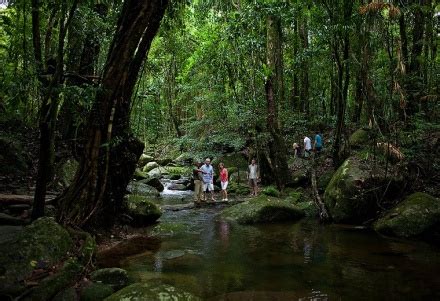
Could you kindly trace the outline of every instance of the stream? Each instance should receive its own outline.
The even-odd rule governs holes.
[[[127,258],[122,265],[136,281],[158,281],[174,285],[208,300],[440,300],[440,260],[438,248],[425,243],[384,238],[372,231],[349,226],[335,225],[321,225],[315,220],[305,220],[292,224],[270,224],[255,226],[242,226],[224,222],[218,216],[224,205],[175,211],[167,210],[160,219],[160,224],[147,229],[150,233],[161,237],[162,242],[158,251],[154,253],[150,251]],[[188,203],[192,202],[190,193],[164,190],[157,204],[164,205]]]

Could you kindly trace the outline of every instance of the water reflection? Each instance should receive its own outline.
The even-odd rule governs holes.
[[[172,236],[164,236],[159,252],[155,254],[146,254],[144,258],[134,257],[127,260],[124,267],[128,269],[132,276],[143,281],[158,277],[164,282],[179,286],[209,300],[405,300],[422,299],[431,300],[440,299],[440,279],[437,275],[440,268],[438,250],[426,244],[385,239],[372,232],[335,226],[321,225],[314,221],[302,221],[296,224],[245,226],[230,224],[218,218],[219,209],[213,208],[196,210],[187,210],[176,212],[168,212],[161,218],[162,222],[185,225],[177,228],[180,232]]]

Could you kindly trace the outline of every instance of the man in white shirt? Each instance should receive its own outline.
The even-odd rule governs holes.
[[[304,139],[304,155],[306,158],[310,156],[311,154],[312,147],[311,140],[309,137],[305,136]]]
[[[214,187],[213,182],[214,172],[213,167],[212,167],[210,158],[206,158],[205,163],[200,169],[202,173],[203,190],[204,196],[204,200],[206,200],[206,191],[208,190],[211,196],[211,201],[213,202],[215,201],[214,196]]]

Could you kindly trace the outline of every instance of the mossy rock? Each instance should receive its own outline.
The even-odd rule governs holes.
[[[319,213],[319,211],[314,203],[313,199],[310,198],[307,194],[302,191],[298,190],[295,190],[291,191],[287,191],[287,196],[285,200],[286,201],[292,204],[305,213],[303,214],[307,217],[316,217]]]
[[[173,161],[179,164],[186,165],[192,165],[192,164],[195,160],[193,155],[191,153],[185,152],[181,154],[176,158]]]
[[[146,197],[159,197],[160,195],[159,191],[156,188],[144,183],[144,179],[140,181],[133,181],[128,184],[127,189],[129,193]],[[151,179],[146,180],[150,182]]]
[[[325,204],[329,210],[331,216],[335,222],[358,224],[375,217],[379,209],[377,202],[377,195],[382,195],[385,188],[388,184],[389,188],[395,184],[390,184],[390,180],[378,171],[372,172],[371,167],[368,163],[364,164],[358,157],[350,157],[340,166],[333,176],[324,193],[324,200]],[[375,174],[374,178],[371,174]]]
[[[62,268],[55,274],[48,277],[41,281],[37,287],[33,288],[30,292],[23,300],[36,301],[43,301],[50,300],[59,292],[75,282],[82,272],[84,267],[78,262],[74,259],[68,259],[64,264]]]
[[[116,290],[118,290],[128,285],[129,283],[129,277],[127,271],[123,269],[119,268],[106,268],[100,269],[95,271],[91,273],[90,278],[93,282],[102,283],[110,286]]]
[[[80,300],[83,301],[99,301],[103,300],[114,293],[114,290],[111,285],[109,285],[102,283],[92,283],[84,288],[81,292],[81,296]]]
[[[317,178],[317,187],[319,192],[322,193],[323,193],[330,182],[335,172],[332,170],[330,170],[325,172]]]
[[[132,217],[133,219],[131,223],[133,227],[141,227],[152,224],[158,220],[162,214],[161,209],[156,204],[141,196],[129,196],[128,203],[128,215]],[[136,199],[136,201],[133,200]]]
[[[105,299],[107,301],[139,301],[143,300],[154,301],[173,300],[186,301],[190,301],[201,300],[201,299],[188,292],[182,290],[170,285],[165,284],[147,283],[135,283],[119,291]]]
[[[261,192],[265,195],[275,197],[280,197],[280,192],[276,187],[272,186],[266,186],[268,187],[264,187]]]
[[[157,162],[153,161],[151,162],[149,162],[143,167],[142,171],[147,173],[155,168],[158,168],[159,166],[159,164]]]
[[[402,237],[413,237],[428,234],[432,230],[436,228],[440,225],[440,200],[437,199],[425,193],[417,192],[409,196],[386,214],[386,215],[378,220],[374,225],[374,229],[379,232],[386,235]]]
[[[138,168],[136,168],[134,173],[133,176],[134,179],[139,180],[145,179],[149,178],[149,174],[145,172],[144,172]]]
[[[154,160],[154,158],[150,155],[146,155],[148,154],[142,153],[138,161],[138,165],[141,167],[144,166],[150,162]]]
[[[22,288],[20,283],[35,269],[48,268],[61,261],[73,247],[73,241],[66,229],[58,224],[51,218],[44,217],[35,221],[21,231],[12,239],[6,244],[0,245],[0,266],[3,268],[0,270],[1,276],[0,291],[10,291],[19,290]]]
[[[157,236],[167,236],[174,237],[184,233],[188,231],[188,227],[186,224],[173,222],[160,222],[159,224],[154,227],[152,231],[152,235]]]
[[[168,166],[164,167],[160,166],[153,169],[148,172],[149,177],[155,178],[159,178],[165,175],[175,175],[188,176],[192,173],[192,168],[188,166],[189,167],[183,166]]]
[[[305,213],[292,204],[286,201],[272,197],[270,197],[263,195],[259,196],[243,203],[238,204],[224,210],[221,215],[226,220],[242,224],[247,224],[268,223],[288,221],[296,221],[304,216]]]
[[[350,136],[349,141],[351,147],[356,149],[360,149],[366,146],[371,142],[370,135],[370,131],[371,130],[362,128],[357,130]]]

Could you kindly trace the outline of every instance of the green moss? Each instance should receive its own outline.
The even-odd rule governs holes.
[[[154,223],[158,219],[159,219],[162,214],[160,207],[146,198],[141,197],[136,195],[132,196],[130,194],[128,204],[128,214],[133,218],[132,225],[138,227],[140,227]]]
[[[70,285],[75,282],[78,276],[80,276],[83,269],[83,266],[73,259],[70,259],[64,263],[63,268],[53,275],[47,278],[40,282],[38,286],[32,289],[30,293],[24,300],[40,301],[44,301],[52,299],[57,293]]]
[[[5,267],[1,271],[1,277],[0,290],[5,291],[18,289],[17,284],[21,281],[35,269],[48,267],[57,263],[66,256],[73,246],[73,242],[68,232],[51,218],[44,217],[37,220],[30,225],[26,227],[11,241],[0,246],[0,266]]]
[[[266,195],[268,196],[279,197],[281,193],[280,192],[276,187],[272,186],[266,186],[268,187],[264,187],[261,192]]]
[[[103,300],[114,292],[113,288],[109,285],[108,285],[101,283],[92,283],[92,284],[84,288],[81,293],[81,301],[98,301]]]
[[[324,201],[329,210],[333,220],[337,222],[360,223],[375,216],[377,208],[375,193],[379,191],[377,187],[381,187],[380,178],[372,179],[368,166],[363,166],[357,157],[351,157],[344,162],[338,169],[333,176],[324,193]]]
[[[105,299],[107,301],[119,301],[124,300],[124,301],[147,300],[151,301],[174,300],[185,301],[200,300],[199,298],[187,292],[170,285],[165,284],[141,283],[136,283],[119,291]]]
[[[360,128],[362,129],[359,129],[357,130],[350,136],[349,140],[350,146],[354,148],[361,148],[367,146],[370,141],[370,137],[369,130]]]
[[[152,232],[152,235],[163,236],[176,236],[180,234],[185,232],[187,230],[187,226],[184,224],[172,222],[162,222],[155,226]]]
[[[229,193],[233,193],[239,195],[246,195],[250,194],[250,189],[248,185],[240,183],[232,182],[231,182],[228,187],[228,191]]]
[[[287,221],[294,221],[299,219],[304,216],[303,212],[291,203],[275,198],[262,195],[258,197],[240,204],[238,204],[224,210],[221,215],[224,219],[242,224],[249,224]]]
[[[374,226],[375,230],[383,234],[402,237],[410,237],[422,235],[440,223],[440,200],[437,199],[425,193],[418,192],[409,196],[394,208],[385,216],[377,221]]]

